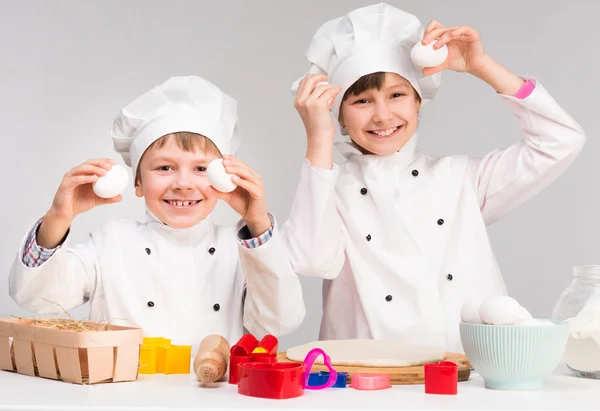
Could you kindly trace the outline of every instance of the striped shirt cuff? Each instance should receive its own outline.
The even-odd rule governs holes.
[[[57,248],[47,249],[42,247],[37,244],[36,238],[37,232],[42,221],[41,219],[31,231],[25,244],[23,250],[23,254],[22,261],[24,265],[30,268],[35,268],[40,266],[50,258],[60,247],[60,244]]]
[[[259,236],[258,237],[250,238],[250,233],[246,225],[238,233],[238,241],[240,245],[246,248],[251,249],[259,247],[265,243],[273,236],[274,226],[272,223],[268,230]]]

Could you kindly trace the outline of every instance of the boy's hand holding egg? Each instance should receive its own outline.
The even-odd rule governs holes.
[[[233,181],[233,175],[227,173],[223,164],[223,158],[216,158],[210,162],[207,168],[207,176],[211,185],[217,190],[224,193],[228,193],[233,191],[237,186]]]
[[[121,200],[120,192],[126,187],[128,180],[128,173],[120,166],[116,165],[113,160],[105,158],[89,160],[84,163],[69,170],[64,176],[55,194],[51,207],[45,215],[37,233],[37,243],[44,248],[53,248],[59,245],[67,232],[72,222],[78,214],[89,211],[96,206],[115,203]]]
[[[225,202],[244,219],[252,236],[257,238],[269,229],[271,222],[268,215],[263,183],[261,177],[248,166],[238,159],[229,155],[225,155],[221,158],[212,160],[207,167],[207,176],[212,186],[208,190],[208,194],[213,194]]]
[[[73,168],[65,174],[57,191],[48,214],[51,217],[69,223],[79,214],[87,211],[99,205],[115,203],[121,200],[120,192],[126,187],[128,180],[128,173],[123,167],[119,166],[112,160],[106,158],[89,160],[82,164]]]
[[[118,164],[114,164],[104,175],[99,177],[93,184],[93,192],[99,197],[107,199],[115,197],[121,194],[127,186],[129,179],[128,173],[126,169]]]

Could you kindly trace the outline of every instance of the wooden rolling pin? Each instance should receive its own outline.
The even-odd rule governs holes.
[[[219,335],[214,334],[206,337],[201,342],[193,364],[194,371],[199,381],[205,383],[215,382],[221,380],[224,376],[228,367],[230,346],[227,340],[223,337]]]

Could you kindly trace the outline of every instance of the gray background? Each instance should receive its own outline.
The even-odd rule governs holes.
[[[239,101],[243,141],[239,156],[263,176],[271,212],[284,222],[292,202],[306,145],[302,124],[291,103],[290,84],[308,68],[304,53],[316,29],[327,20],[373,2],[356,0],[164,1],[16,1],[0,1],[0,111],[3,166],[1,211],[3,218],[0,253],[0,316],[33,314],[19,308],[8,296],[7,276],[19,244],[29,225],[47,210],[64,172],[87,159],[106,156],[120,160],[112,150],[110,135],[113,117],[132,99],[171,76],[193,74],[207,78]],[[600,4],[590,1],[404,1],[389,3],[417,15],[425,25],[432,18],[446,25],[470,25],[479,30],[488,53],[520,76],[536,76],[564,108],[581,124],[588,136],[586,148],[573,166],[556,182],[530,202],[489,228],[490,235],[510,293],[536,316],[550,316],[554,303],[570,280],[572,265],[600,263],[600,245],[596,237],[600,224],[599,172],[596,159],[599,151],[597,101],[600,94],[596,16],[600,15]],[[424,109],[420,127],[421,149],[432,154],[466,153],[476,156],[519,140],[520,131],[506,106],[487,85],[468,75],[447,72],[436,101]],[[75,219],[72,241],[81,241],[93,229],[109,218],[143,219],[144,204],[130,188],[120,204],[97,208]],[[302,278],[308,314],[300,330],[280,341],[283,347],[317,338],[321,311],[321,281]],[[216,211],[218,222],[235,223],[237,216],[221,205]],[[86,305],[71,312],[79,319],[88,316]]]

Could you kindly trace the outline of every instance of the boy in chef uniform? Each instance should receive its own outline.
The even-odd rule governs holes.
[[[290,265],[274,217],[268,213],[260,175],[233,156],[239,144],[237,102],[206,80],[193,76],[171,78],[125,106],[114,121],[112,135],[115,148],[134,172],[136,196],[144,198],[147,210],[145,222],[119,220],[108,222],[93,232],[84,244],[68,244],[71,223],[76,216],[97,206],[117,202],[121,196],[105,200],[93,193],[92,184],[115,163],[107,159],[90,160],[66,173],[46,215],[35,222],[23,241],[9,276],[10,295],[20,306],[38,313],[56,313],[76,307],[90,301],[90,320],[139,325],[148,336],[163,336],[183,344],[196,344],[211,333],[221,334],[233,344],[243,335],[243,327],[258,336],[268,333],[280,336],[294,331],[304,319],[305,309],[299,280]],[[206,170],[209,162],[223,154],[226,173],[232,174],[238,187],[231,193],[222,193],[209,186]],[[235,228],[215,225],[209,218],[218,198],[226,202],[243,217]]]
[[[294,104],[306,128],[307,151],[295,200],[282,232],[296,273],[323,278],[323,312],[320,339],[398,339],[413,344],[440,345],[449,351],[462,351],[458,329],[461,307],[468,302],[507,292],[485,228],[516,208],[558,178],[572,163],[584,145],[585,135],[577,123],[559,106],[535,78],[520,79],[486,54],[477,32],[468,26],[446,27],[433,20],[425,29],[415,16],[383,3],[358,9],[324,24],[316,33],[306,55],[311,64],[309,74],[293,84]],[[513,113],[523,133],[523,138],[504,150],[496,150],[478,159],[461,156],[434,157],[417,151],[419,110],[431,101],[439,85],[443,69],[468,73],[490,85]],[[422,69],[411,62],[411,48],[423,39],[423,45],[448,46],[448,58],[439,66]],[[348,141],[335,144],[347,160],[340,167],[332,162],[336,121]]]

